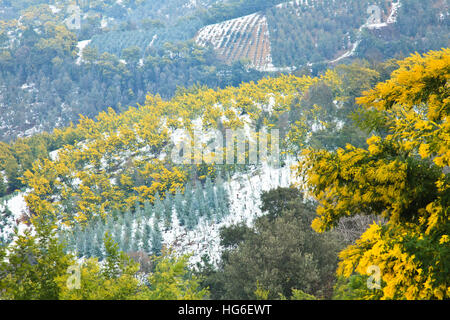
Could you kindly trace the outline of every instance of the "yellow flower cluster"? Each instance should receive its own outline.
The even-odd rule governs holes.
[[[307,189],[318,201],[317,217],[311,226],[318,232],[333,228],[341,217],[352,215],[382,215],[388,220],[384,226],[373,224],[355,244],[348,247],[340,255],[341,261],[338,273],[347,277],[355,273],[366,275],[367,267],[376,265],[382,270],[382,299],[441,299],[450,297],[448,262],[450,258],[449,241],[450,219],[450,190],[449,186],[450,140],[450,49],[433,51],[423,56],[416,55],[399,62],[400,68],[392,74],[391,79],[366,92],[357,101],[366,108],[379,110],[390,130],[386,137],[374,136],[367,140],[368,150],[348,146],[335,152],[307,149],[302,154],[302,161],[298,167],[298,174],[307,179]],[[375,293],[367,298],[375,298],[380,295]]]
[[[74,145],[69,145],[58,151],[57,159],[38,161],[24,174],[23,181],[31,191],[26,197],[27,204],[32,212],[38,215],[49,214],[69,223],[74,221],[85,222],[96,216],[104,216],[115,209],[124,210],[139,203],[154,200],[154,195],[158,192],[160,196],[182,190],[187,178],[189,168],[171,163],[170,157],[160,157],[171,153],[170,131],[179,128],[192,130],[193,120],[201,119],[205,128],[242,128],[244,124],[240,116],[244,113],[249,114],[253,127],[257,122],[269,125],[275,121],[280,113],[290,109],[293,100],[310,86],[321,81],[333,82],[337,78],[331,71],[320,78],[298,77],[291,75],[263,79],[256,83],[246,83],[237,88],[231,87],[221,90],[202,88],[192,91],[182,91],[170,101],[163,101],[160,96],[147,95],[145,104],[118,114],[112,109],[101,113],[93,120],[82,116],[78,125],[54,131],[55,140],[68,141],[75,141]],[[273,109],[269,116],[264,110],[269,104]],[[214,168],[210,165],[203,174],[207,171],[213,172]]]

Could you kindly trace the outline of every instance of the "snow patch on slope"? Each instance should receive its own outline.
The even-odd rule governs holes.
[[[384,28],[388,26],[397,22],[398,10],[402,5],[400,1],[392,3],[391,11],[389,16],[386,22],[372,23],[369,18],[365,24],[360,27],[358,33],[358,40],[352,44],[352,48],[341,56],[334,60],[329,63],[335,63],[346,58],[354,55],[358,47],[361,42],[360,38],[361,38],[362,29],[366,28],[370,30]]]
[[[21,192],[18,192],[9,199],[0,204],[0,212],[4,212],[6,206],[12,214],[12,222],[7,230],[3,230],[3,235],[12,235],[14,226],[18,228],[19,234],[23,234],[23,231],[29,227],[20,219],[24,216],[29,216],[29,211],[24,198],[25,193]]]
[[[202,219],[198,225],[193,231],[187,231],[186,228],[180,226],[174,214],[172,229],[163,233],[164,244],[169,247],[173,248],[177,254],[191,254],[190,263],[194,266],[198,263],[202,263],[202,256],[207,255],[210,259],[210,263],[217,265],[220,261],[223,249],[220,243],[220,228],[243,223],[250,227],[252,226],[256,218],[264,214],[260,208],[261,203],[260,198],[262,192],[267,191],[281,187],[288,187],[293,184],[298,182],[291,168],[295,161],[289,160],[284,167],[276,168],[264,164],[260,167],[249,173],[234,175],[225,185],[230,197],[230,214],[222,219],[220,223],[208,222]]]
[[[82,62],[82,54],[85,47],[88,46],[91,41],[92,40],[84,40],[79,42],[78,42],[77,46],[78,50],[78,57],[76,63],[79,64]]]

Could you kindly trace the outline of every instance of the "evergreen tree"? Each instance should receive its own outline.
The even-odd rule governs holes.
[[[209,176],[208,176],[205,183],[206,200],[206,204],[207,204],[205,207],[208,220],[211,221],[212,215],[212,213],[217,211],[217,198],[215,192],[214,187],[211,180]]]
[[[143,215],[143,211],[140,205],[140,202],[138,201],[136,201],[135,205],[135,209],[134,216],[135,220],[141,219]]]
[[[206,201],[209,208],[214,209],[215,209],[215,197],[216,199],[214,187],[210,177],[209,176],[206,178],[205,185]]]
[[[86,228],[84,232],[85,236],[84,238],[85,242],[84,249],[84,256],[88,257],[92,257],[94,254],[94,246],[93,248],[94,242],[94,233],[91,228],[87,227]]]
[[[191,181],[188,181],[185,187],[184,197],[185,203],[185,212],[189,212],[189,211],[191,208],[191,204],[193,200],[193,190]]]
[[[174,205],[179,223],[182,226],[186,225],[185,224],[185,213],[186,213],[183,201],[183,195],[179,192],[181,191],[177,190],[174,199]]]
[[[127,252],[131,249],[132,233],[132,232],[131,212],[127,211],[125,215],[124,224],[123,223],[122,240],[121,242],[122,246],[122,251]]]
[[[220,177],[217,182],[217,193],[216,191],[217,197],[218,208],[217,212],[219,215],[219,219],[223,218],[224,216],[228,215],[229,211],[229,196],[224,186],[223,181]]]
[[[1,171],[0,174],[0,197],[2,197],[6,194],[7,190],[7,185],[4,179],[3,173]]]
[[[108,232],[110,235],[113,234],[114,230],[114,219],[110,214],[106,219],[105,233],[106,232]]]
[[[114,220],[118,220],[120,216],[121,218],[122,214],[116,207],[114,210],[113,208],[112,214],[113,215],[111,215]]]
[[[76,248],[79,259],[80,258],[84,255],[85,249],[85,244],[86,242],[85,237],[85,233],[81,231],[77,231],[79,232],[74,232],[74,235],[77,236],[77,244]]]
[[[186,226],[188,230],[193,230],[198,223],[198,221],[199,215],[197,206],[194,200],[191,203],[191,207],[186,217]]]
[[[95,225],[95,231],[97,238],[101,242],[103,242],[103,239],[105,231],[106,226],[105,225],[103,221],[104,220],[99,220]]]
[[[144,216],[148,219],[150,219],[152,217],[153,213],[153,207],[149,201],[146,201],[144,204],[144,208],[143,213],[144,211]]]
[[[153,208],[155,217],[157,221],[159,221],[164,213],[164,206],[160,198],[159,192],[158,191],[155,195],[155,199]]]
[[[132,225],[133,216],[130,210],[127,210],[124,215],[124,224],[125,224],[127,228],[131,229]]]
[[[94,244],[93,252],[93,256],[98,258],[100,261],[103,260],[103,253],[102,249],[103,243],[103,235],[100,235],[98,232],[95,237]]]
[[[172,196],[169,192],[163,202],[164,210],[164,225],[166,229],[170,228],[171,224],[172,224],[173,204]]]
[[[203,190],[200,183],[199,182],[199,186],[196,187],[195,190],[193,202],[196,210],[198,211],[199,216],[205,216],[207,212],[207,207],[205,198]]]
[[[142,247],[145,253],[146,252],[147,254],[151,254],[151,251],[152,252],[150,243],[152,240],[152,229],[150,225],[149,224],[145,224],[142,239],[143,246]]]
[[[114,238],[113,238],[116,243],[118,243],[119,247],[122,247],[122,224],[121,224],[117,221],[115,225],[114,226]]]
[[[6,250],[0,246],[0,300],[55,300],[59,298],[61,290],[57,282],[57,278],[64,276],[67,272],[68,267],[74,264],[74,257],[64,253],[64,246],[58,239],[52,225],[41,220],[36,222],[35,225],[36,234],[32,235],[30,231],[26,230],[22,235],[16,234],[16,240],[12,245],[7,248],[8,254],[8,259],[6,260]]]
[[[156,219],[153,227],[152,238],[152,251],[154,255],[159,255],[161,254],[162,246],[163,239],[161,231],[159,227],[159,224],[157,220]]]
[[[142,231],[140,227],[138,226],[137,225],[133,240],[132,251],[136,252],[140,250],[141,246],[142,235]]]

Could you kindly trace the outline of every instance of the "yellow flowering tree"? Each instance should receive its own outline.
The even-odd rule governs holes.
[[[364,298],[401,299],[444,299],[450,296],[449,280],[450,248],[449,244],[450,170],[450,48],[422,55],[416,54],[399,62],[399,69],[392,73],[391,79],[366,92],[357,101],[371,115],[366,120],[367,128],[371,119],[376,123],[374,134],[367,142],[367,148],[357,148],[351,145],[333,152],[322,150],[306,149],[298,169],[299,175],[305,177],[308,190],[318,201],[317,217],[312,225],[316,231],[321,232],[333,228],[342,217],[357,215],[379,215],[385,218],[385,224],[372,224],[358,240],[339,254],[341,259],[338,274],[347,278],[355,274],[366,276],[374,265],[380,272],[380,289],[367,290]]]
[[[18,158],[24,172],[19,181],[29,189],[25,198],[32,216],[47,215],[71,225],[78,223],[86,223],[95,217],[105,217],[114,210],[125,210],[148,201],[153,202],[156,193],[163,196],[183,189],[186,182],[193,177],[204,179],[206,175],[214,173],[217,166],[203,163],[191,165],[175,165],[168,156],[172,150],[171,135],[176,128],[183,128],[192,134],[196,121],[200,119],[204,130],[215,129],[242,129],[246,124],[256,129],[257,125],[276,126],[280,114],[288,112],[294,101],[302,96],[310,86],[321,81],[334,84],[337,80],[335,73],[329,72],[320,78],[300,77],[285,75],[275,78],[265,78],[256,83],[244,83],[240,86],[216,90],[201,87],[181,91],[171,100],[165,101],[159,96],[147,95],[144,105],[138,105],[118,114],[112,108],[100,113],[94,120],[81,115],[78,124],[64,129],[57,129],[47,138],[60,147],[52,158],[35,159],[29,155],[27,140],[21,144],[16,143],[13,148],[7,145],[0,145],[5,157],[0,151],[0,171],[10,159]],[[298,124],[293,141],[297,143],[304,138],[303,133],[307,130],[305,125]]]

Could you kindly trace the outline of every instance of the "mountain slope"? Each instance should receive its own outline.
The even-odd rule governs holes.
[[[54,140],[73,141],[45,158],[35,161],[31,169],[24,173],[25,192],[8,203],[16,218],[25,222],[38,215],[56,222],[62,230],[72,230],[84,226],[100,231],[104,229],[112,217],[120,230],[112,229],[115,237],[124,250],[144,250],[144,246],[151,245],[152,250],[159,250],[158,243],[173,247],[180,252],[195,251],[192,261],[198,262],[203,254],[210,255],[211,261],[217,264],[220,254],[220,247],[218,233],[220,227],[240,222],[251,224],[254,219],[262,214],[258,206],[261,191],[281,186],[286,187],[295,182],[290,167],[294,160],[283,155],[281,167],[273,167],[262,158],[256,163],[216,165],[205,161],[209,157],[208,152],[218,152],[205,150],[203,161],[183,164],[174,160],[173,153],[180,130],[186,139],[190,136],[189,132],[216,130],[225,134],[227,129],[266,134],[272,139],[271,128],[286,122],[285,115],[291,113],[287,129],[293,132],[281,132],[280,149],[285,153],[309,136],[317,122],[315,117],[308,118],[309,107],[293,103],[306,95],[310,87],[323,86],[337,86],[339,82],[333,72],[319,78],[286,76],[275,78],[264,79],[257,83],[247,83],[239,87],[215,91],[205,88],[192,92],[181,93],[168,102],[149,95],[145,105],[137,109],[131,108],[122,114],[117,114],[111,109],[106,113],[101,113],[95,121],[84,117],[78,126],[54,131]],[[143,228],[152,228],[146,233],[154,235],[153,240],[141,243]],[[85,239],[77,234],[72,241],[75,249],[85,248],[85,240],[77,244],[77,239]],[[223,193],[219,192],[222,178],[226,180],[225,185],[228,195],[223,198]],[[208,200],[216,209],[205,208],[203,197],[216,200]],[[23,198],[26,202],[26,210],[13,204]],[[142,218],[140,211],[149,209],[153,213]],[[215,190],[216,196],[208,196],[209,190]],[[83,249],[90,256],[93,249]],[[105,221],[105,226],[97,228],[101,221]],[[216,186],[211,189],[211,182]]]
[[[440,0],[434,0],[431,5],[419,4],[413,0],[400,0],[395,2],[390,0],[366,1],[344,0],[297,0],[279,4],[271,8],[242,17],[203,27],[197,34],[195,39],[199,45],[210,44],[225,61],[230,64],[242,58],[250,59],[252,67],[262,70],[272,71],[278,68],[300,67],[313,63],[335,63],[343,59],[353,56],[365,57],[370,55],[369,50],[374,49],[386,58],[393,57],[392,50],[381,52],[378,46],[395,41],[406,49],[422,37],[420,29],[428,30],[438,36],[435,40],[430,35],[426,36],[431,43],[420,49],[421,52],[431,49],[438,49],[449,44],[447,37],[441,35],[449,33],[449,17],[448,4]],[[416,19],[424,24],[418,28],[416,34],[408,34],[407,26],[404,21],[411,18],[407,13],[416,9]],[[370,46],[368,39],[376,36],[377,41]],[[363,51],[358,47],[363,42]],[[443,32],[435,32],[438,28]]]
[[[264,71],[273,69],[269,34],[267,20],[265,16],[258,13],[257,13],[216,24],[203,27],[196,35],[195,40],[198,44],[204,46],[210,43],[222,59],[229,64],[242,59],[249,59],[253,68]]]

